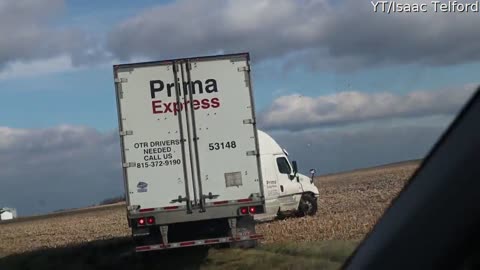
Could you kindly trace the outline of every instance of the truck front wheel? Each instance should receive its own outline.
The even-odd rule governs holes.
[[[306,216],[311,216],[315,215],[318,209],[317,200],[313,195],[309,194],[303,194],[300,201],[297,213],[297,216],[301,217]]]

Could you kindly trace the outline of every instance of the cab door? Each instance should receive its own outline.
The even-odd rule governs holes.
[[[277,180],[279,184],[280,192],[279,199],[281,211],[297,210],[302,191],[301,185],[296,180],[296,178],[290,177],[294,175],[293,174],[292,166],[285,155],[275,155],[274,157],[276,165],[276,170]]]

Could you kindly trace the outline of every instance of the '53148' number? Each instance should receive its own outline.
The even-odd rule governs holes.
[[[232,149],[237,147],[235,146],[237,146],[235,141],[231,141],[229,142],[221,142],[209,143],[209,149],[210,151],[226,149]]]

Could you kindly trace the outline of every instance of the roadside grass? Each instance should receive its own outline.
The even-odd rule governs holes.
[[[299,242],[295,243],[287,242],[262,245],[257,249],[243,250],[237,249],[213,250],[205,263],[201,269],[324,269],[328,270],[333,269],[339,269],[343,263],[353,251],[360,241],[327,240],[329,241],[309,242]]]
[[[178,249],[174,250],[136,254],[132,252],[133,242],[127,237],[107,240],[100,240],[81,245],[47,249],[12,255],[0,259],[0,269],[23,270],[70,269],[74,270],[95,269],[113,269],[117,270],[126,269],[199,269],[205,270],[216,269],[326,269],[338,269],[353,251],[360,241],[348,241],[334,240],[304,243],[297,243],[287,242],[262,245],[255,249],[208,249],[204,247]]]

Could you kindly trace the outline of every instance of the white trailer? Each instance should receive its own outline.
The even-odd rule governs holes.
[[[250,78],[249,53],[236,54],[118,65],[113,66],[117,101],[123,170],[127,202],[127,219],[137,244],[136,251],[143,251],[201,245],[228,243],[237,246],[255,246],[257,240],[262,238],[255,230],[253,215],[265,213],[265,200],[259,150],[259,146]]]
[[[256,128],[250,76],[249,54],[237,54],[119,65],[114,66],[125,188],[127,192],[127,217],[134,238],[138,244],[136,251],[145,251],[189,246],[228,243],[235,246],[255,246],[257,240],[262,238],[255,230],[254,220],[270,220],[280,215],[316,215],[319,192],[313,181],[314,169],[310,178],[297,172],[297,162],[288,160],[288,153],[272,137]]]

